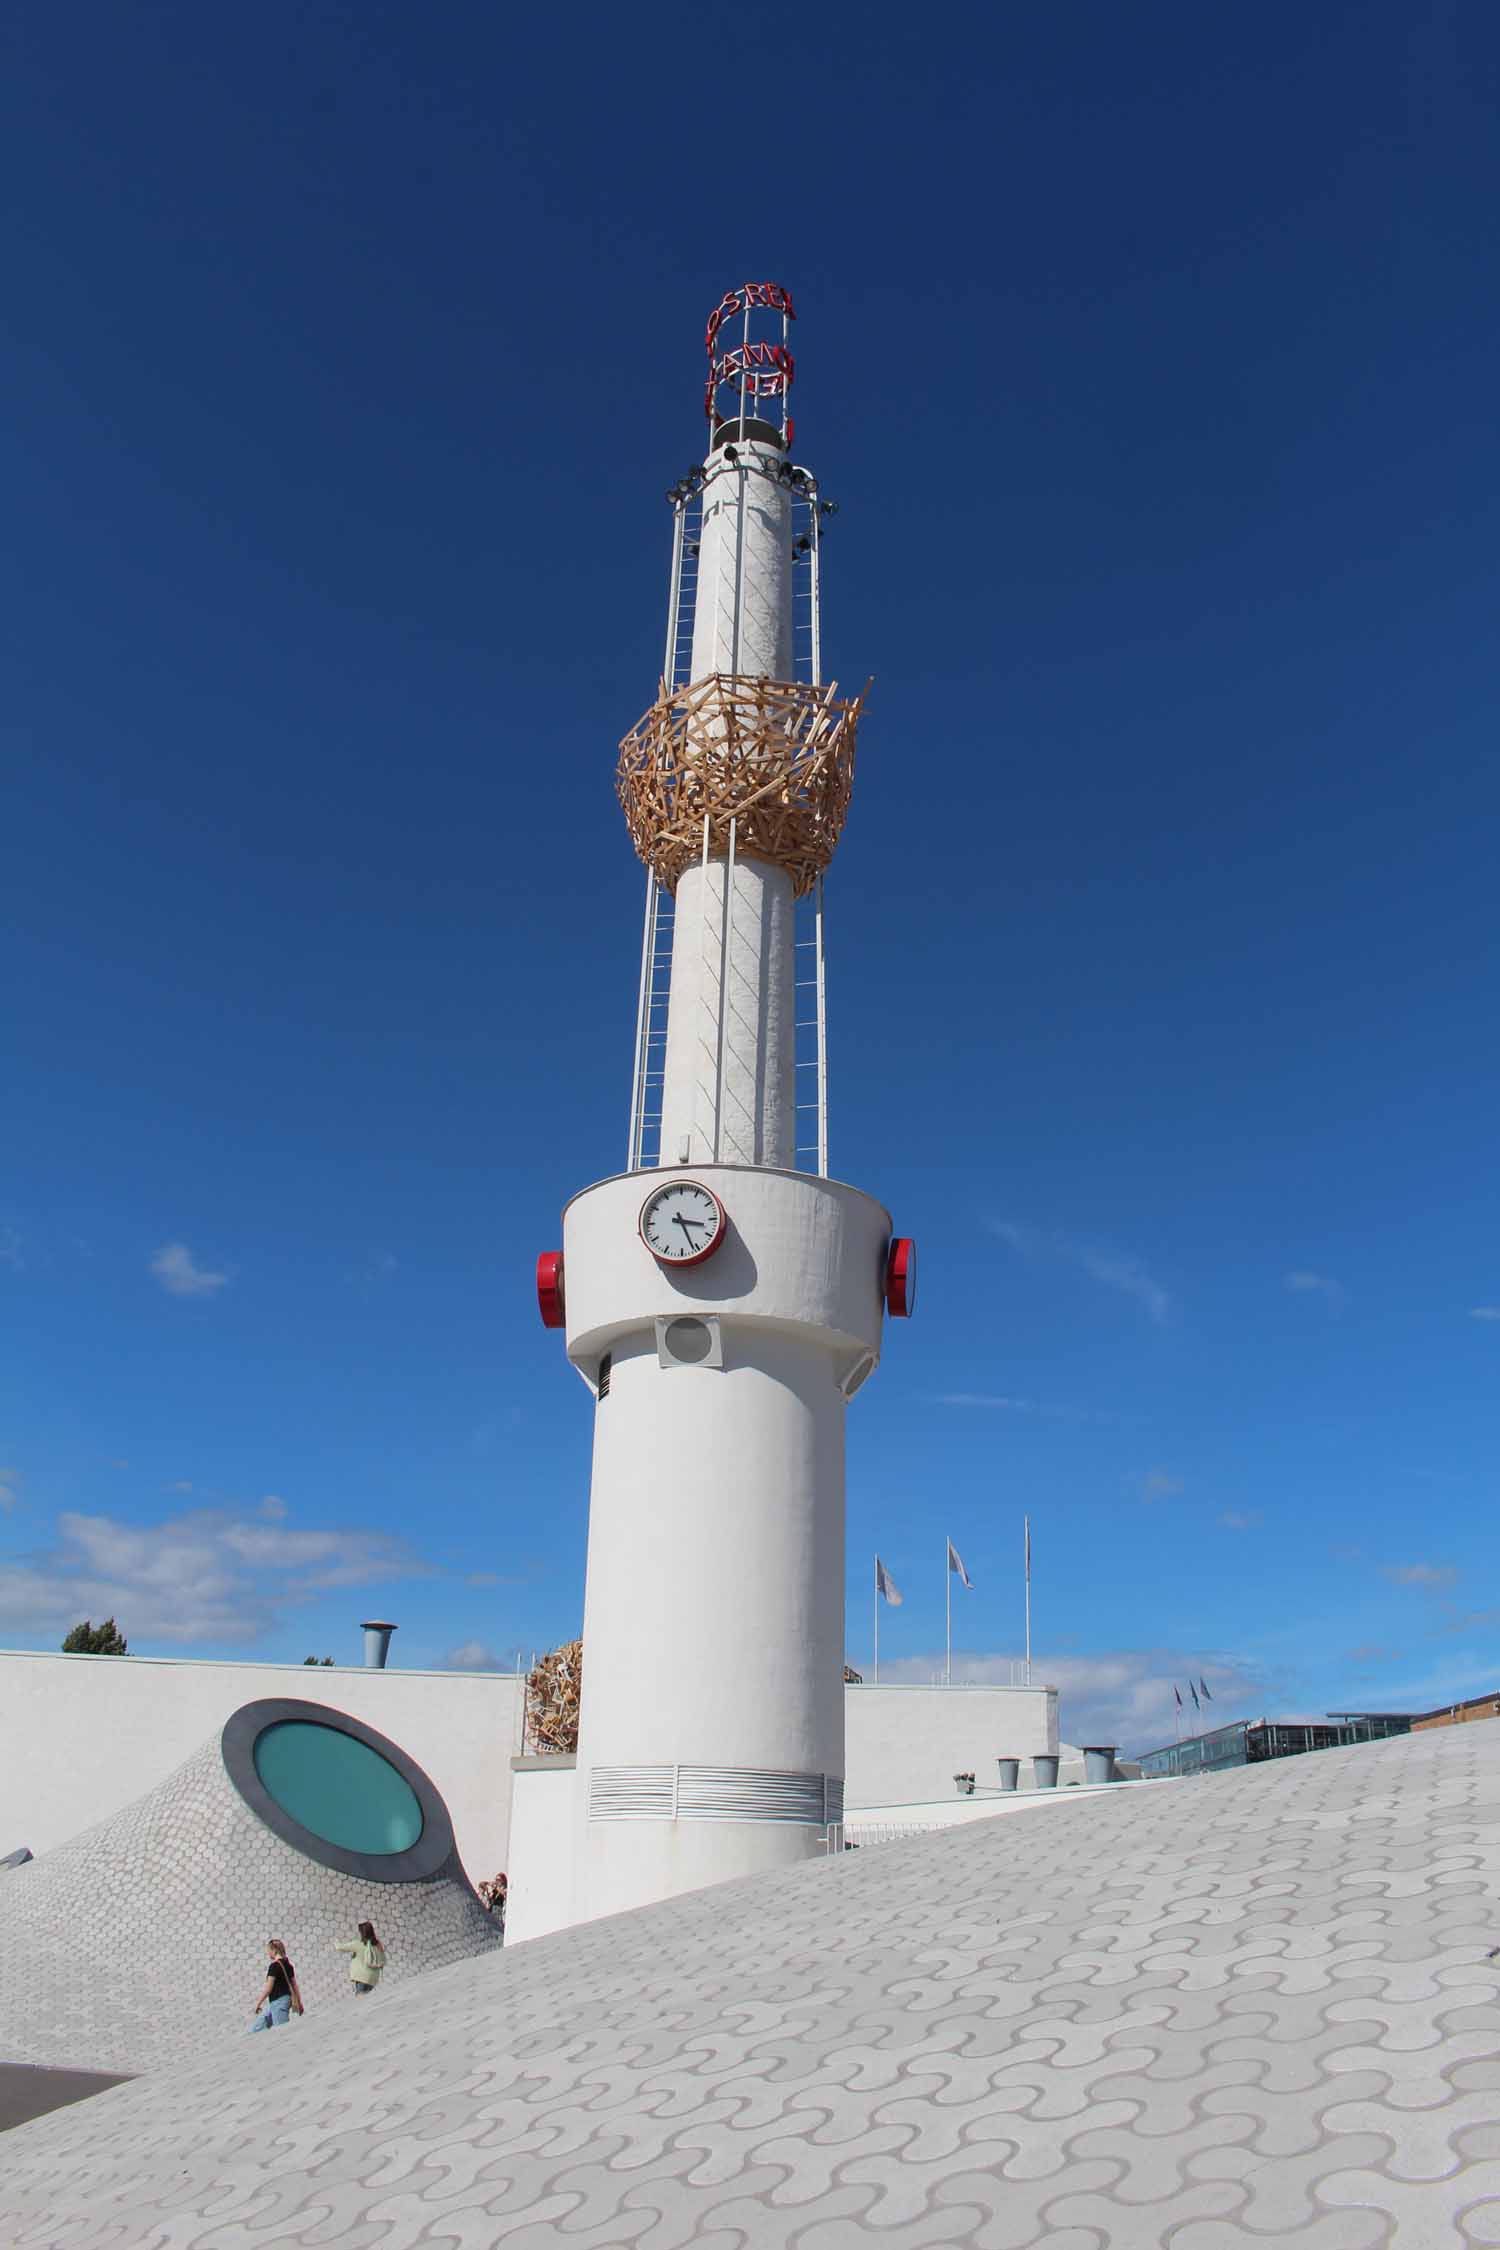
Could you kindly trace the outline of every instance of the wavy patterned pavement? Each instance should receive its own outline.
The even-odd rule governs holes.
[[[5,2244],[165,2250],[401,2250],[421,2244],[509,2250],[795,2246],[795,2250],[922,2250],[945,2244],[1061,2250],[1267,2250],[1426,2250],[1500,2242],[1500,1961],[1500,1733],[1495,1722],[997,1818],[677,1901],[442,1971],[270,2036],[232,2040],[194,2061],[15,2130],[2,2145]]]

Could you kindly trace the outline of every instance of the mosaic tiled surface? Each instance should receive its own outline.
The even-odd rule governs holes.
[[[158,2068],[245,2025],[266,1973],[265,1938],[282,1937],[294,1961],[308,2016],[351,2005],[347,1958],[333,1951],[335,1938],[353,1938],[360,1918],[372,1920],[389,1952],[385,1986],[495,1949],[499,1934],[465,1879],[456,1854],[429,1882],[367,1885],[303,1857],[255,1818],[228,1780],[216,1736],[156,1789],[94,1829],[13,1872],[0,1891],[0,2061],[128,2072]]]
[[[1268,2250],[1426,2250],[1500,2242],[1500,1962],[1500,1738],[1498,1722],[1099,1797],[847,1855],[556,1936],[383,1991],[342,2019],[331,2010],[16,2130],[3,2144],[5,2242],[19,2250],[253,2250],[260,2245],[488,2249],[923,2250],[954,2243],[986,2250]]]

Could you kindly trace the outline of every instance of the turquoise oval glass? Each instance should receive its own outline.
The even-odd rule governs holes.
[[[339,1730],[312,1722],[284,1721],[267,1728],[254,1743],[254,1764],[259,1780],[280,1807],[309,1832],[346,1850],[388,1856],[412,1848],[423,1831],[420,1801],[403,1776],[378,1751]]]

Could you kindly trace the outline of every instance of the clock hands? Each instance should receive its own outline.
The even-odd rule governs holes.
[[[668,1183],[646,1198],[638,1223],[641,1238],[654,1256],[665,1264],[687,1264],[708,1257],[723,1240],[725,1215],[715,1196],[691,1183]]]

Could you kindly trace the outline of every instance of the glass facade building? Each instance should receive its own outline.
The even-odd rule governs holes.
[[[1386,1713],[1332,1713],[1323,1721],[1242,1720],[1143,1754],[1137,1760],[1143,1778],[1177,1778],[1410,1733],[1413,1715]]]

